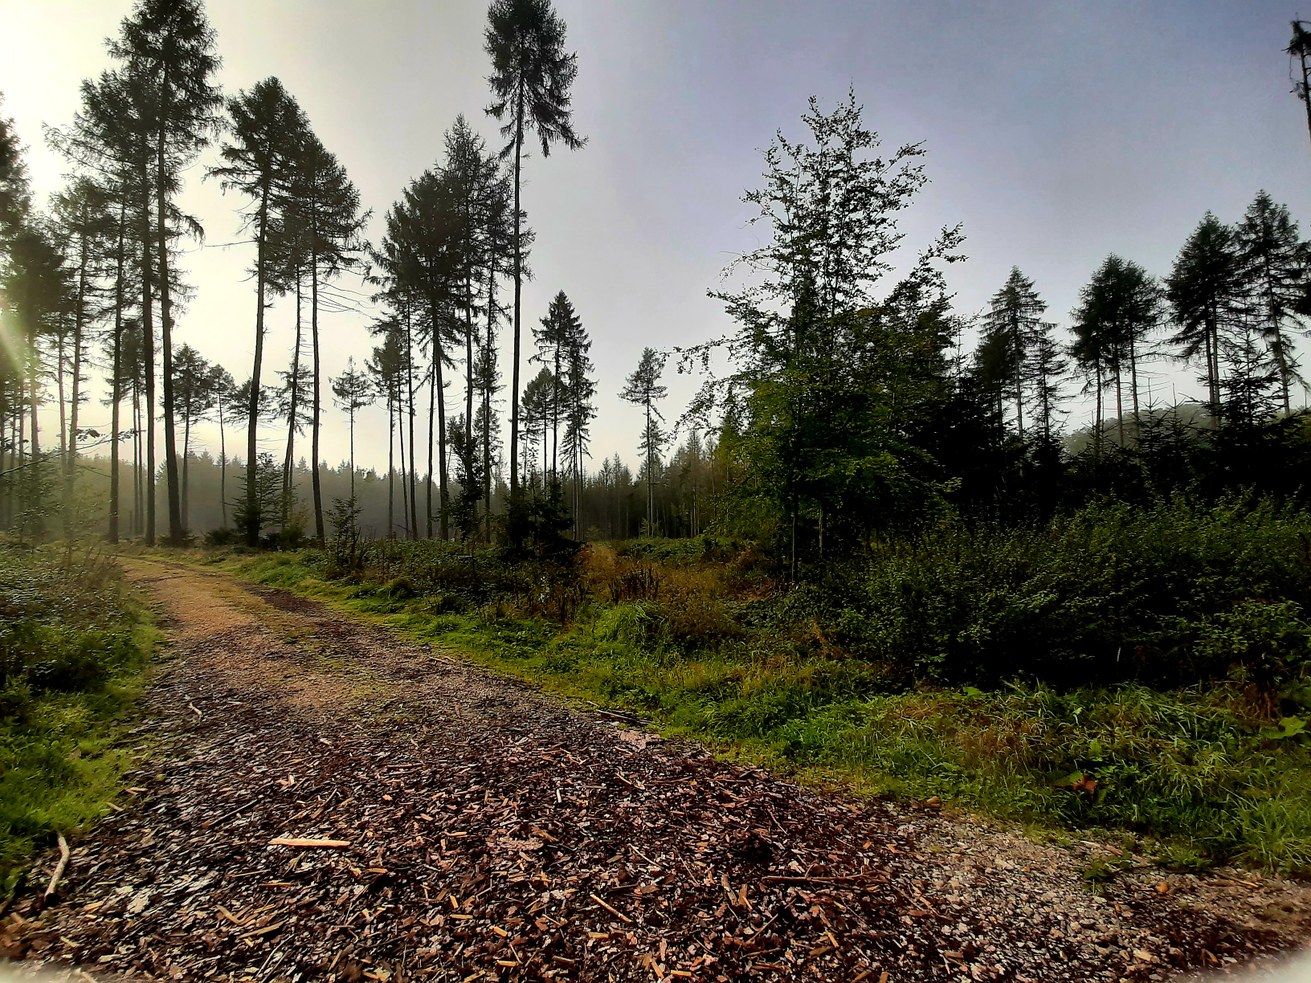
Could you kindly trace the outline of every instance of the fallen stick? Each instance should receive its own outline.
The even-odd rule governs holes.
[[[60,853],[60,859],[54,871],[48,886],[43,896],[39,907],[43,909],[51,900],[66,870],[70,857],[70,851],[67,842],[62,834],[57,834]]]
[[[283,846],[295,848],[313,848],[340,849],[350,847],[351,841],[321,838],[278,837],[270,840],[268,845],[275,846]]]
[[[626,923],[633,924],[633,920],[616,909],[603,900],[594,893],[590,893],[590,897],[602,907]]]

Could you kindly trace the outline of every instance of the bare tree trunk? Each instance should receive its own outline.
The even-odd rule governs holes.
[[[162,122],[158,135],[156,175],[156,216],[160,275],[159,288],[161,315],[163,410],[166,476],[170,542],[181,543],[183,531],[175,434],[172,347],[172,313],[167,230],[167,152],[166,123]],[[162,82],[160,119],[165,122],[170,111],[171,97],[171,82],[166,68]]]
[[[227,461],[225,442],[225,419],[222,395],[218,399],[218,420],[220,427],[220,494],[221,528],[226,529],[227,525],[226,473]]]
[[[407,310],[405,319],[406,327],[406,357],[409,404],[408,408],[409,424],[409,450],[410,464],[409,483],[411,524],[410,529],[410,538],[417,540],[419,536],[417,517],[417,503],[415,439],[414,381],[413,376],[413,346],[411,313]]]
[[[521,81],[516,99],[515,121],[514,200],[513,272],[514,282],[512,370],[510,446],[510,487],[512,508],[516,502],[519,488],[518,444],[520,414],[521,307],[522,260],[521,255],[521,211],[520,200],[521,164],[523,133],[524,91]]]
[[[144,537],[147,546],[154,546],[156,541],[155,424],[155,353],[153,296],[155,272],[149,223],[149,196],[147,177],[143,173],[142,178],[145,199],[142,209],[142,293],[143,373],[145,396],[143,427],[145,431],[145,472],[142,477],[145,498]]]
[[[434,341],[434,371],[433,382],[436,390],[438,429],[437,437],[438,457],[438,476],[440,481],[439,498],[439,537],[444,541],[448,540],[449,508],[449,483],[446,438],[443,362],[444,352],[438,335]]]
[[[311,249],[311,323],[312,359],[312,392],[311,457],[312,492],[315,517],[316,540],[320,543],[325,542],[325,534],[321,487],[319,443],[321,415],[321,368],[318,323],[318,253]],[[317,242],[317,227],[311,240]]]
[[[246,485],[247,528],[245,532],[247,544],[252,547],[258,544],[259,529],[258,512],[260,508],[256,467],[258,451],[257,440],[264,333],[266,277],[266,250],[269,196],[271,191],[267,177],[262,186],[258,220],[256,279],[257,283],[257,306],[253,363],[248,406]]]
[[[108,541],[112,544],[118,544],[120,536],[120,436],[120,404],[122,399],[121,382],[122,371],[121,342],[123,326],[124,288],[124,251],[126,214],[125,201],[120,201],[115,278],[115,310],[111,354],[112,375],[111,386],[111,435],[109,516]]]

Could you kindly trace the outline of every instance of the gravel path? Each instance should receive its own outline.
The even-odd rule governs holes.
[[[1177,979],[1196,967],[1228,968],[1311,936],[1311,887],[1235,871],[1199,878],[1138,866],[1095,894],[1080,875],[1097,844],[1064,849],[1032,843],[1016,833],[901,805],[861,802],[802,789],[760,770],[724,764],[701,750],[574,710],[530,689],[282,592],[244,587],[221,575],[176,564],[134,561],[125,565],[163,606],[170,642],[137,732],[146,760],[117,812],[77,845],[54,904],[38,914],[34,897],[21,899],[0,925],[0,953],[35,966],[79,966],[83,978],[267,980],[832,980],[892,983],[926,980],[1078,981]]]

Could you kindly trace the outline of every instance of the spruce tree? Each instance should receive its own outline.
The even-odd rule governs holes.
[[[1297,224],[1292,219],[1286,206],[1276,204],[1266,192],[1260,191],[1235,229],[1235,243],[1244,283],[1241,305],[1245,323],[1256,325],[1276,368],[1284,413],[1291,412],[1291,390],[1294,382],[1300,381],[1295,339],[1306,334],[1306,324],[1299,315],[1307,293],[1309,249],[1300,239]]]
[[[251,202],[242,214],[244,225],[254,236],[256,248],[254,275],[256,291],[255,334],[252,374],[253,384],[247,391],[247,467],[256,460],[266,311],[268,295],[286,289],[274,274],[272,248],[275,230],[286,208],[291,171],[307,126],[299,107],[276,78],[268,78],[229,101],[232,139],[221,148],[224,164],[209,173],[219,177],[225,190],[234,189],[244,193]],[[248,481],[245,487],[248,500],[241,514],[252,519],[260,514],[255,497],[258,493],[257,483]],[[259,531],[256,526],[244,529],[248,545],[256,545]]]
[[[577,75],[576,55],[565,51],[566,26],[548,0],[493,0],[488,12],[485,49],[491,59],[492,73],[488,80],[494,97],[487,113],[504,122],[500,133],[508,140],[501,154],[513,160],[513,257],[512,274],[514,281],[510,443],[510,476],[511,508],[515,508],[519,485],[518,446],[521,345],[521,294],[523,274],[523,248],[521,196],[521,176],[524,141],[531,131],[536,133],[544,157],[548,157],[553,143],[559,143],[571,150],[580,149],[587,141],[575,132],[571,116],[571,87]]]
[[[155,282],[160,304],[164,429],[170,540],[179,541],[183,534],[178,466],[175,442],[174,396],[172,385],[173,281],[170,269],[171,244],[180,227],[199,231],[196,221],[175,222],[174,198],[181,185],[181,175],[220,127],[221,94],[213,78],[219,65],[214,36],[200,0],[140,0],[132,15],[123,22],[118,39],[110,43],[110,53],[124,62],[125,71],[150,91],[140,123],[149,139],[152,167],[156,275]]]

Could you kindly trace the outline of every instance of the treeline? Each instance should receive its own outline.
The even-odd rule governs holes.
[[[1134,501],[1181,492],[1218,495],[1238,487],[1300,496],[1311,448],[1303,414],[1292,411],[1301,381],[1297,342],[1307,335],[1311,255],[1287,209],[1262,192],[1232,227],[1208,213],[1182,246],[1170,272],[1159,280],[1133,261],[1111,255],[1092,273],[1063,337],[1033,281],[1015,267],[977,319],[953,311],[944,270],[964,258],[961,228],[946,228],[911,261],[908,274],[889,286],[882,282],[908,250],[896,219],[926,183],[922,145],[906,145],[887,155],[852,95],[829,113],[812,99],[803,142],[779,136],[765,155],[765,182],[745,196],[768,240],[729,267],[730,288],[716,293],[738,327],[725,339],[679,352],[682,369],[702,370],[720,355],[732,369],[707,379],[685,421],[704,424],[722,415],[720,449],[730,484],[740,490],[738,520],[772,537],[792,567],[850,553],[880,537],[923,530],[949,520],[1031,522],[1108,494]],[[1198,404],[1171,406],[1144,393],[1144,365],[1153,361],[1195,366],[1207,396]],[[1094,398],[1091,424],[1071,438],[1064,422],[1077,389]],[[967,354],[961,340],[976,328],[979,344]]]
[[[153,543],[161,495],[172,541],[213,521],[191,510],[192,429],[203,419],[218,423],[219,519],[250,542],[298,523],[297,458],[319,462],[324,412],[333,403],[347,416],[352,446],[345,494],[326,494],[322,466],[308,468],[308,534],[319,541],[362,504],[354,455],[356,415],[374,402],[387,407],[388,469],[389,535],[545,546],[570,538],[696,534],[710,527],[774,539],[796,575],[801,564],[851,553],[880,536],[920,529],[950,517],[1007,521],[1045,516],[1105,494],[1134,499],[1184,490],[1216,495],[1238,486],[1299,495],[1308,433],[1295,407],[1311,303],[1311,251],[1286,208],[1262,191],[1232,225],[1207,212],[1163,277],[1114,254],[1093,271],[1063,334],[1033,281],[1015,267],[977,319],[953,310],[945,269],[963,258],[963,230],[949,227],[910,260],[897,220],[927,182],[922,144],[883,154],[853,95],[827,113],[812,99],[799,143],[780,135],[765,155],[765,183],[745,196],[767,241],[740,257],[719,297],[735,326],[724,339],[668,353],[647,348],[617,394],[643,410],[637,474],[616,458],[588,466],[599,381],[582,317],[562,289],[523,338],[521,288],[533,239],[520,198],[524,146],[579,148],[568,95],[578,69],[550,0],[493,0],[485,33],[494,116],[504,143],[492,149],[461,114],[445,133],[441,156],[386,209],[378,242],[364,240],[367,212],[340,161],[320,142],[298,101],[273,76],[225,99],[216,84],[217,45],[200,0],[140,0],[108,47],[114,66],[82,84],[80,112],[50,136],[76,173],[46,212],[34,206],[13,128],[0,120],[0,255],[7,335],[18,343],[0,347],[0,525],[35,530],[52,495],[70,523],[82,454],[108,448],[107,537],[116,542],[130,508],[132,532]],[[240,220],[252,243],[254,355],[248,371],[214,365],[173,337],[182,301],[195,302],[178,272],[177,250],[202,230],[176,203],[184,169],[196,162],[242,200]],[[353,307],[341,277],[361,275],[381,316],[360,319],[373,338],[339,377],[323,379],[320,313]],[[1168,406],[1144,383],[1152,363],[1192,365],[1206,396],[1195,406]],[[672,356],[679,370],[705,372],[704,386],[684,413],[666,420],[662,376]],[[268,372],[267,313],[275,297],[289,301],[295,338],[284,366]],[[112,424],[106,433],[81,423],[94,367],[105,370]],[[1068,405],[1080,389],[1095,407],[1088,427],[1068,435]],[[260,454],[257,428],[277,422],[285,430],[281,454]],[[507,390],[497,368],[506,327],[513,371]],[[524,362],[540,368],[521,386]]]
[[[334,398],[349,417],[353,437],[355,413],[374,400],[386,402],[392,434],[389,468],[405,474],[401,525],[411,535],[492,535],[492,502],[500,459],[499,329],[509,319],[514,369],[510,398],[510,499],[521,501],[518,455],[522,281],[532,233],[525,228],[520,192],[524,145],[582,147],[568,111],[576,58],[565,50],[565,27],[546,0],[494,0],[484,38],[491,65],[491,115],[502,124],[503,145],[492,152],[461,115],[446,133],[441,160],[407,185],[385,216],[385,234],[374,244],[362,237],[369,216],[339,159],[322,144],[295,98],[273,76],[225,99],[216,82],[218,47],[200,0],[140,0],[107,46],[114,65],[81,85],[81,107],[72,123],[50,130],[50,143],[68,159],[75,175],[46,211],[35,206],[13,124],[0,118],[0,262],[7,333],[18,343],[0,347],[0,525],[28,527],[45,507],[52,465],[61,475],[63,512],[71,518],[80,451],[106,444],[111,460],[107,536],[119,540],[125,488],[119,466],[131,442],[132,485],[144,498],[139,532],[153,544],[158,524],[154,475],[163,468],[167,537],[180,542],[192,526],[184,493],[191,427],[209,417],[220,422],[220,463],[229,461],[228,424],[244,430],[244,460],[264,474],[256,437],[260,424],[281,421],[287,429],[279,498],[268,495],[268,481],[242,478],[233,521],[249,542],[291,518],[297,435],[308,433],[309,459],[318,461],[325,403]],[[174,338],[182,303],[195,300],[176,262],[181,245],[204,232],[177,204],[184,172],[197,161],[225,189],[241,196],[241,226],[253,241],[254,356],[247,371],[214,366]],[[552,481],[586,459],[590,405],[586,338],[540,335],[552,351],[552,413],[566,412],[564,468],[551,461]],[[336,380],[323,378],[320,313],[354,304],[337,282],[349,270],[364,275],[383,314],[368,327],[380,343]],[[293,298],[295,339],[286,367],[269,374],[264,346],[268,308],[279,297]],[[88,431],[79,421],[94,365],[105,369],[112,423],[107,433]],[[315,538],[326,536],[324,493],[317,468],[311,470],[311,514]],[[561,292],[547,319],[554,325],[568,303]],[[459,387],[463,405],[448,406],[447,385]],[[57,433],[58,453],[41,445]]]

